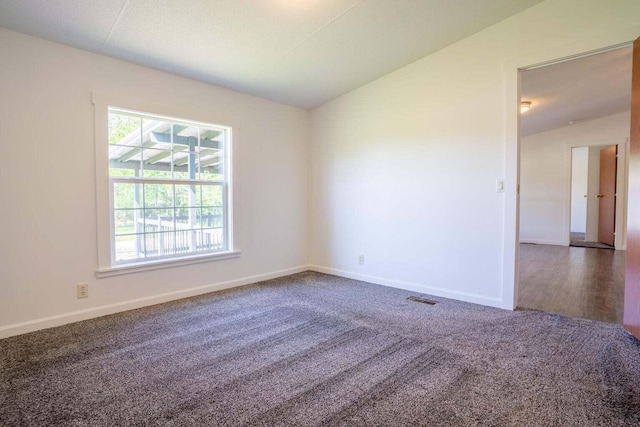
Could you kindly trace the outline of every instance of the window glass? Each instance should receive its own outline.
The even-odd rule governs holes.
[[[230,189],[225,175],[226,153],[225,146],[228,142],[228,128],[205,125],[110,108],[108,122],[109,170],[111,193],[112,227],[112,245],[116,263],[189,255],[226,250],[231,246],[225,237],[229,234],[225,228],[227,211],[225,204],[226,193]]]

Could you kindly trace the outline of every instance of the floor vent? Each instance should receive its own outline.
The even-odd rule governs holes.
[[[424,298],[413,296],[411,296],[406,299],[408,300],[425,304],[431,305],[435,305],[438,303],[435,301]]]

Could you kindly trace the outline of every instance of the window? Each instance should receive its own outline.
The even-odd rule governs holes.
[[[101,194],[108,196],[109,262],[105,262],[105,246],[100,237],[101,221],[98,217],[99,263],[98,273],[143,265],[150,265],[213,257],[232,253],[230,218],[230,160],[231,128],[222,126],[113,107],[106,107],[106,131],[108,143],[108,155],[101,158],[108,164],[101,170],[108,171],[108,179],[98,179],[98,187],[101,181],[107,184],[108,190],[98,191],[99,211]],[[100,132],[97,119],[96,136]],[[96,119],[100,116],[96,104]]]

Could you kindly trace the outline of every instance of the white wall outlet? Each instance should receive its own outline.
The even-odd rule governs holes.
[[[81,283],[77,284],[77,298],[79,299],[84,298],[88,298],[89,287],[88,283]]]
[[[362,254],[358,256],[358,264],[360,265],[364,265],[364,254],[363,256]]]

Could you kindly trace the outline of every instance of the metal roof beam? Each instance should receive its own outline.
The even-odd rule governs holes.
[[[180,145],[198,147],[198,138],[194,137],[188,137],[177,135],[173,135],[173,145]],[[171,134],[160,132],[150,132],[153,141],[159,143],[171,143]],[[201,138],[200,141],[200,147],[207,148],[217,149],[221,149],[222,143],[219,141],[212,140],[207,138]]]

